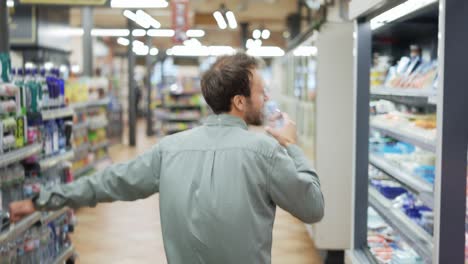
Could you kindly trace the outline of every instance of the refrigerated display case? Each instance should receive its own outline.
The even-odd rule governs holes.
[[[356,137],[354,183],[355,192],[354,225],[354,248],[349,255],[353,263],[463,263],[465,258],[462,247],[465,243],[464,229],[465,199],[460,200],[461,196],[466,197],[466,152],[468,129],[466,118],[468,107],[460,98],[468,96],[466,89],[459,89],[468,80],[459,63],[468,57],[464,47],[468,42],[468,33],[460,33],[462,23],[467,24],[468,5],[453,0],[425,0],[389,1],[353,0],[350,5],[350,17],[356,19],[355,29],[356,97]]]

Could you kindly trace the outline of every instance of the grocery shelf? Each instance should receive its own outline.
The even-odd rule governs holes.
[[[54,261],[53,263],[56,264],[62,264],[67,260],[73,256],[75,252],[73,246],[69,246],[66,250],[61,253]]]
[[[369,204],[384,220],[390,226],[407,242],[409,246],[415,250],[423,259],[424,261],[429,263],[432,258],[432,251],[433,247],[432,238],[427,232],[415,223],[410,220],[405,214],[397,209],[390,207],[384,205],[388,201],[374,189],[369,187]]]
[[[408,134],[408,132],[401,131],[395,128],[383,127],[385,126],[378,125],[374,122],[370,121],[370,127],[373,129],[378,131],[386,135],[401,141],[412,144],[426,150],[434,152],[436,151],[436,142],[432,140],[425,139],[415,134]]]
[[[99,129],[104,128],[109,125],[109,123],[107,120],[106,122],[98,123],[89,123],[89,125],[88,126],[90,130],[95,130]]]
[[[394,166],[383,158],[375,154],[369,153],[369,163],[380,170],[384,172],[415,191],[419,193],[433,193],[433,186],[427,182],[423,179],[411,174],[407,173],[401,169]]]
[[[73,130],[76,130],[74,131],[79,130],[85,128],[87,128],[89,124],[87,123],[89,122],[84,121],[86,122],[83,122],[76,124],[73,125]]]
[[[41,220],[41,214],[40,212],[36,212],[32,214],[23,219],[17,223],[13,224],[15,223],[10,224],[10,225],[9,229],[5,231],[0,234],[0,244],[11,239],[12,238],[14,238],[23,233],[36,223]]]
[[[394,96],[415,97],[422,97],[427,98],[431,97],[435,95],[435,91],[431,90],[432,89],[406,88],[400,88],[378,87],[372,87],[371,90],[371,95],[389,95]]]
[[[109,146],[109,142],[107,139],[106,141],[99,143],[95,145],[91,145],[90,150],[90,151],[94,151],[93,152],[99,149],[104,148]]]
[[[46,170],[57,165],[58,164],[63,161],[67,161],[73,159],[74,157],[74,151],[72,150],[68,150],[67,152],[56,155],[55,156],[40,160],[39,162],[41,169],[42,170]]]
[[[197,108],[195,109],[201,108],[201,105],[193,104],[172,104],[167,105],[164,105],[164,108],[177,109],[192,109]]]
[[[200,117],[191,117],[193,118],[187,117],[188,118],[180,117],[164,117],[160,120],[167,122],[198,122],[200,119]]]
[[[37,143],[30,145],[5,153],[0,154],[0,167],[4,167],[8,165],[22,160],[32,155],[39,153],[42,149],[42,145],[38,143]]]
[[[74,111],[73,108],[69,107],[63,107],[65,108],[60,108],[47,110],[43,110],[41,111],[42,119],[45,120],[50,120],[68,117],[72,117],[74,115]]]
[[[76,110],[81,109],[85,109],[89,107],[107,106],[105,105],[109,104],[110,100],[109,98],[106,98],[98,100],[84,102],[76,103],[71,104],[70,107]]]
[[[418,198],[422,201],[424,205],[432,209],[433,211],[434,207],[434,198],[432,193],[422,192],[423,193],[419,193]]]

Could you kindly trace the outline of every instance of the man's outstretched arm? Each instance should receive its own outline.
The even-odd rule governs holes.
[[[88,206],[94,206],[98,203],[104,202],[123,201],[131,201],[147,197],[159,191],[159,175],[161,163],[161,154],[158,144],[149,151],[128,162],[110,166],[104,170],[91,176],[83,177],[76,181],[68,184],[58,185],[48,189],[42,189],[39,195],[34,201],[30,200],[21,201],[10,204],[10,216],[12,221],[17,221],[37,210],[54,210],[66,206],[74,208]]]

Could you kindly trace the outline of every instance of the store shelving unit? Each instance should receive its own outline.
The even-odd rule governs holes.
[[[42,149],[42,148],[41,144],[36,143],[24,147],[19,149],[14,150],[0,155],[0,167],[4,167],[8,165],[22,160],[32,155],[39,153]]]
[[[367,207],[373,208],[389,226],[393,228],[402,238],[422,259],[424,263],[465,263],[465,221],[466,191],[466,163],[468,124],[466,117],[468,113],[468,107],[461,98],[467,98],[468,92],[458,88],[461,83],[468,83],[467,74],[458,65],[467,59],[462,47],[468,43],[468,34],[459,35],[462,25],[468,24],[468,7],[460,8],[459,2],[451,0],[405,1],[370,0],[353,0],[350,4],[350,15],[357,20],[355,35],[356,63],[356,95],[355,99],[356,119],[356,154],[355,179],[354,250],[348,254],[353,263],[375,263],[377,258],[373,257],[367,243]],[[437,57],[437,81],[432,82],[434,87],[408,86],[408,79],[402,79],[406,87],[400,88],[392,81],[393,88],[385,85],[370,87],[371,83],[375,85],[382,63],[371,73],[372,52],[376,51],[397,59],[404,55],[404,45],[407,50],[410,44],[421,45],[423,62]],[[388,175],[390,179],[403,185],[434,212],[433,236],[413,221],[403,212],[393,206],[393,201],[387,199],[376,189],[369,185],[369,164]],[[378,132],[385,137],[416,147],[419,155],[436,155],[434,185],[396,164],[383,156],[369,151],[369,131]],[[426,113],[436,113],[437,125],[436,133],[425,133],[419,128],[404,127],[405,124],[383,119],[369,119],[369,101],[381,99],[394,102],[397,108]],[[385,152],[390,151],[372,147],[372,151]],[[392,42],[378,41],[388,36]],[[385,13],[391,9],[395,16]],[[397,120],[405,116],[396,116]],[[422,70],[415,74],[423,74]],[[384,82],[389,81],[388,75]]]
[[[65,107],[61,108],[53,109],[49,110],[45,110],[41,111],[42,119],[45,120],[49,120],[62,118],[71,117],[74,115],[74,111],[73,108],[69,107]]]
[[[70,160],[74,158],[74,152],[73,150],[69,150],[65,152],[55,156],[43,159],[39,161],[39,165],[40,165],[42,170],[46,170],[55,166],[64,161],[66,161]]]

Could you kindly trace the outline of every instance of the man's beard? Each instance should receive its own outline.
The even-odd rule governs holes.
[[[264,117],[263,109],[258,110],[254,108],[254,107],[250,99],[248,99],[247,102],[247,107],[245,115],[245,120],[248,125],[259,126],[263,125]]]

